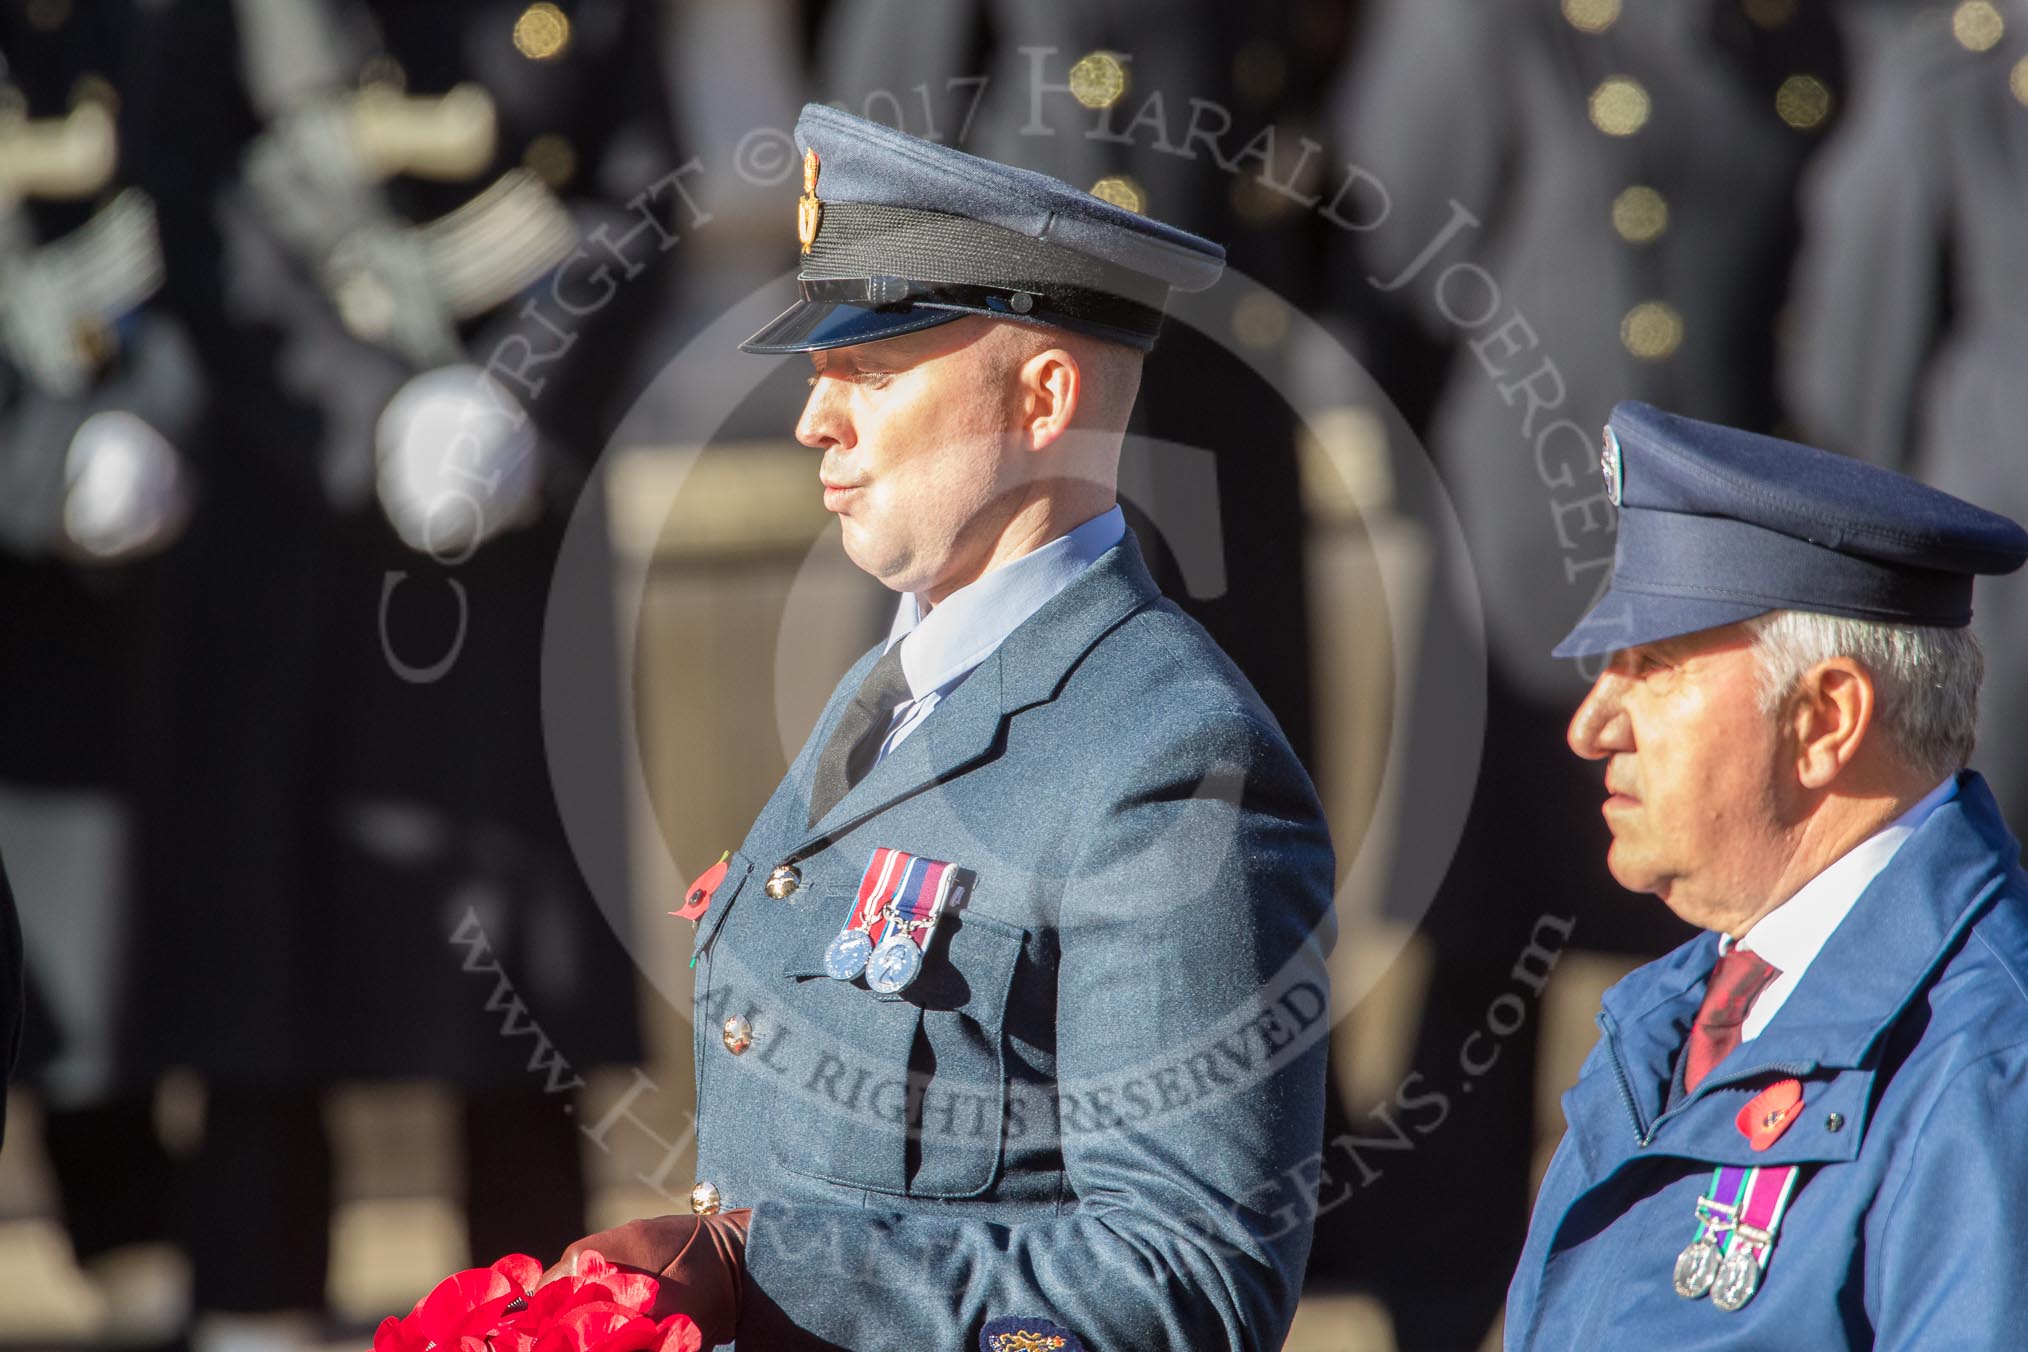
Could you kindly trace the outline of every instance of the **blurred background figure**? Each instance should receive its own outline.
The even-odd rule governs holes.
[[[540,707],[540,640],[555,553],[584,474],[623,411],[637,338],[664,298],[665,250],[681,210],[653,11],[622,3],[381,5],[342,0],[162,6],[155,58],[165,71],[216,70],[235,79],[163,82],[156,145],[175,296],[201,334],[221,387],[205,499],[177,562],[159,781],[149,787],[143,877],[149,890],[132,1040],[152,1065],[193,1067],[206,1084],[205,1135],[190,1164],[188,1229],[198,1318],[322,1309],[334,1170],[318,1090],[342,1079],[429,1077],[458,1089],[465,1226],[473,1256],[554,1252],[586,1226],[581,1147],[564,1073],[538,1063],[503,998],[457,974],[471,956],[495,959],[567,1073],[640,1058],[630,959],[565,845],[549,785]],[[618,810],[586,866],[621,866]],[[584,756],[611,755],[611,729],[575,728]],[[275,1331],[272,1323],[213,1322],[225,1333]],[[579,248],[602,250],[595,263],[565,268]]]
[[[153,1079],[119,1036],[133,987],[120,975],[137,942],[133,871],[137,769],[151,757],[138,661],[155,631],[161,551],[179,537],[194,496],[190,457],[206,398],[204,371],[186,328],[164,305],[165,262],[155,200],[136,183],[136,105],[128,99],[137,56],[132,6],[111,3],[74,16],[62,5],[0,7],[0,517],[0,609],[8,623],[0,655],[0,849],[19,899],[28,962],[30,1024],[24,1073],[42,1103],[51,1174],[73,1252],[116,1314],[103,1329],[108,1342],[152,1342],[178,1327],[183,1304],[174,1269],[150,1262],[145,1247],[173,1236],[176,1207],[172,1163],[153,1132]]]
[[[548,783],[539,704],[540,631],[561,524],[621,409],[638,333],[663,300],[666,246],[681,206],[653,12],[628,4],[380,6],[341,0],[143,6],[110,27],[135,50],[122,100],[133,130],[122,163],[154,200],[164,247],[147,279],[194,336],[216,398],[192,446],[203,481],[183,537],[152,579],[144,702],[90,689],[135,669],[101,647],[59,671],[60,646],[15,650],[38,705],[79,703],[79,729],[54,728],[50,759],[74,775],[110,711],[141,714],[131,855],[30,832],[64,862],[130,884],[121,926],[71,910],[65,934],[122,941],[87,984],[119,995],[114,1044],[144,1090],[159,1073],[194,1072],[203,1088],[202,1129],[173,1188],[119,1197],[126,1223],[174,1236],[189,1253],[199,1341],[216,1346],[286,1343],[324,1306],[334,1168],[320,1094],[342,1080],[427,1077],[456,1086],[461,1100],[464,1215],[474,1253],[553,1252],[586,1228],[583,1172],[569,1089],[585,1069],[639,1059],[632,963],[565,846]],[[142,1161],[162,1154],[145,1101],[114,1128],[48,1121],[51,1159]],[[120,68],[77,47],[98,11],[29,5],[31,25],[82,69]],[[10,846],[33,915],[46,886],[32,849]],[[585,239],[606,253],[563,290],[558,271]],[[81,601],[48,584],[37,595],[71,608],[60,632],[78,638]],[[508,996],[548,1042],[554,1063],[537,1064]],[[474,956],[498,963],[510,992],[461,974]],[[45,59],[20,65],[63,91],[77,78]],[[618,811],[601,865],[624,864]],[[82,1253],[92,1247],[87,1214],[66,1212]],[[48,316],[27,330],[44,338],[70,330]],[[593,757],[605,729],[576,728]],[[9,472],[29,447],[9,438]]]
[[[1787,381],[1798,421],[1810,436],[2008,514],[2028,511],[2028,382],[2028,234],[2020,226],[2028,217],[2028,5],[1975,2],[1918,11],[1894,25],[1875,78],[1855,92],[1840,138],[1813,170],[1805,197],[1806,243],[1785,350]],[[1974,622],[1993,672],[1982,697],[1977,764],[2014,814],[2014,832],[2028,831],[2028,743],[2028,680],[2028,595],[1997,587],[1982,601]]]
[[[1673,5],[1614,0],[1397,0],[1378,6],[1344,79],[1335,119],[1341,150],[1384,185],[1385,206],[1361,203],[1357,249],[1346,252],[1336,291],[1363,339],[1361,354],[1419,429],[1461,517],[1484,619],[1489,666],[1485,745],[1470,818],[1442,892],[1422,923],[1431,960],[1411,1064],[1437,1081],[1456,1080],[1461,1045],[1485,1020],[1545,916],[1570,925],[1566,945],[1639,959],[1658,955],[1689,933],[1662,908],[1631,905],[1603,868],[1599,773],[1566,753],[1562,732],[1586,682],[1548,652],[1597,595],[1613,553],[1613,517],[1597,475],[1599,429],[1616,400],[1642,399],[1697,417],[1768,431],[1781,422],[1771,356],[1796,238],[1795,183],[1828,129],[1842,77],[1842,47],[1832,5],[1821,0],[1701,0]],[[1393,1160],[1357,1207],[1346,1237],[1347,1272],[1381,1292],[1403,1347],[1472,1348],[1495,1321],[1524,1236],[1538,1136],[1537,1103],[1538,1024],[1500,1043],[1498,1061],[1413,1156]],[[1454,625],[1439,582],[1429,624]],[[1432,775],[1455,773],[1445,759],[1414,757]],[[1467,1214],[1435,1197],[1471,1198]]]

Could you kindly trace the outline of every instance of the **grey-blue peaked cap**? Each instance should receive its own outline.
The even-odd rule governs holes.
[[[974,314],[1081,331],[1144,349],[1152,346],[1170,290],[1195,292],[1215,284],[1225,267],[1223,247],[1040,173],[987,160],[821,104],[804,107],[794,133],[812,189],[798,205],[799,232],[807,233],[795,304],[740,346],[751,352],[795,352],[867,342]]]

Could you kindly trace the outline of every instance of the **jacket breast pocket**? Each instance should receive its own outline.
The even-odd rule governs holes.
[[[791,1172],[880,1193],[931,1198],[975,1197],[991,1190],[999,1175],[1007,1089],[1005,1063],[1007,1005],[1026,936],[1022,929],[987,916],[961,912],[939,924],[916,980],[895,995],[879,996],[859,982],[838,982],[823,974],[821,959],[802,954],[785,964],[796,1027],[790,1036],[806,1039],[800,1079],[782,1087],[770,1104],[768,1130],[776,1163]]]

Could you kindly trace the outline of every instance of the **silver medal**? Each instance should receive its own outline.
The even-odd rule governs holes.
[[[864,971],[873,949],[872,941],[865,931],[849,927],[837,935],[828,946],[824,958],[825,971],[831,978],[842,981],[850,981]]]
[[[1752,1243],[1740,1243],[1735,1245],[1719,1266],[1711,1288],[1711,1297],[1713,1304],[1728,1312],[1737,1311],[1750,1301],[1757,1290],[1760,1275],[1759,1248]]]
[[[889,934],[873,953],[867,968],[867,984],[874,991],[884,994],[896,993],[914,980],[922,965],[922,952],[906,932]]]
[[[1711,1288],[1721,1265],[1721,1253],[1717,1244],[1709,1237],[1698,1239],[1685,1248],[1676,1259],[1673,1274],[1673,1287],[1678,1295],[1687,1299],[1696,1299],[1705,1295]]]

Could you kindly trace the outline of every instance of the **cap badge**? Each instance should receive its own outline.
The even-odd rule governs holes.
[[[797,217],[797,232],[802,254],[808,254],[816,237],[822,213],[822,205],[815,193],[820,169],[820,159],[814,148],[805,151],[803,166],[804,192],[798,202]]]
[[[1614,507],[1621,506],[1623,494],[1623,465],[1620,445],[1614,430],[1608,425],[1603,429],[1602,438],[1601,469],[1609,500]]]

